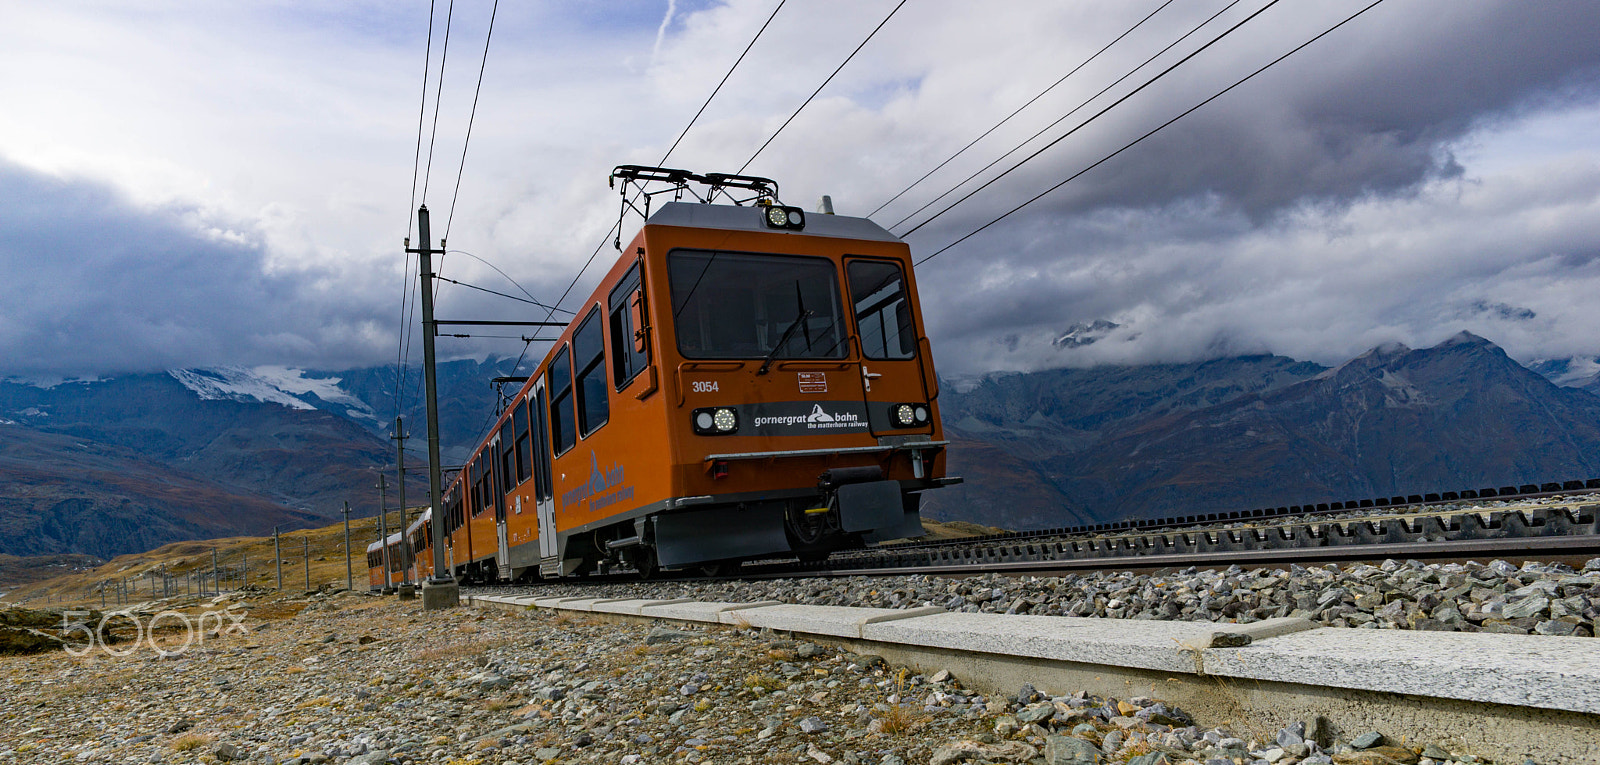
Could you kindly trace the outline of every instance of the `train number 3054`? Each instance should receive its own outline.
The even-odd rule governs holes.
[[[693,381],[691,383],[693,392],[699,393],[718,392],[719,389],[717,381]]]

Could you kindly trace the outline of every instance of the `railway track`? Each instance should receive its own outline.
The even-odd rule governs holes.
[[[1112,568],[1144,569],[1227,566],[1307,565],[1395,558],[1430,560],[1480,558],[1535,560],[1578,559],[1600,555],[1600,492],[1587,489],[1504,495],[1492,500],[1507,505],[1461,508],[1461,500],[1426,502],[1373,515],[1372,509],[1241,519],[1229,519],[1186,526],[1096,531],[1057,529],[897,544],[837,553],[825,561],[803,562],[789,559],[748,562],[734,571],[669,574],[658,581],[808,577],[879,576],[909,574],[963,575],[994,572],[1015,574],[1084,571]],[[629,581],[637,577],[633,571],[612,571],[588,577],[588,582]]]
[[[766,576],[801,573],[841,576],[898,572],[939,573],[1062,571],[1120,567],[1148,568],[1291,562],[1320,563],[1390,557],[1425,559],[1475,557],[1567,557],[1600,554],[1600,496],[1586,493],[1585,499],[1500,509],[1455,509],[1360,517],[1322,518],[1107,534],[1027,534],[897,546],[839,554],[825,562],[746,566],[740,576]]]

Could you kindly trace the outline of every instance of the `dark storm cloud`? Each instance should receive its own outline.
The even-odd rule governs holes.
[[[961,320],[933,320],[954,348],[951,367],[1042,366],[1110,360],[1145,361],[1265,349],[1331,360],[1378,335],[1413,341],[1451,334],[1466,293],[1492,293],[1494,279],[1524,279],[1537,300],[1555,300],[1559,272],[1531,276],[1518,266],[1553,253],[1570,260],[1566,245],[1585,229],[1570,203],[1511,197],[1482,216],[1526,216],[1529,238],[1492,252],[1460,234],[1487,223],[1463,218],[1447,197],[1472,191],[1477,179],[1458,155],[1463,142],[1540,111],[1592,104],[1600,94],[1600,46],[1593,45],[1593,30],[1600,29],[1600,4],[1577,2],[1527,4],[1390,2],[993,228],[945,253],[922,269],[924,289]],[[909,239],[925,255],[1114,150],[1359,8],[1355,3],[1283,4],[1241,29],[1238,41],[1225,41]],[[1126,326],[1076,356],[1040,348],[1073,324],[1104,319]],[[1418,217],[1415,232],[1377,212],[1384,204],[1408,205],[1426,195],[1412,211],[1461,224],[1451,232]],[[1433,263],[1435,270],[1408,283],[1386,283],[1395,257]],[[1521,322],[1553,314],[1543,306],[1476,313],[1476,321]],[[1524,353],[1557,351],[1574,328],[1550,323]],[[1571,187],[1580,210],[1593,188]],[[1334,319],[1340,307],[1369,324]],[[1499,332],[1505,343],[1533,339]],[[1554,214],[1535,224],[1541,204]],[[1390,238],[1387,250],[1366,237]],[[987,349],[1010,347],[1010,359]],[[1252,248],[1277,252],[1252,258]]]
[[[1043,200],[1037,212],[1074,213],[1106,205],[1144,207],[1199,194],[1214,194],[1256,219],[1310,199],[1334,202],[1408,189],[1425,180],[1461,173],[1449,145],[1481,125],[1576,94],[1594,93],[1600,65],[1600,46],[1593,45],[1593,31],[1600,28],[1600,4],[1581,2],[1522,4],[1389,2]],[[998,212],[1091,163],[1279,55],[1360,6],[1352,3],[1317,4],[1314,8],[1286,3],[1267,12],[1218,44],[982,194],[942,222],[930,243],[960,233],[983,213]],[[1177,59],[1173,53],[1046,135],[1053,138]],[[1194,40],[1213,37],[1220,26]],[[1140,58],[1128,52],[1129,67]]]
[[[367,320],[376,309],[364,296],[327,286],[326,274],[298,271],[271,273],[262,248],[250,235],[204,227],[190,209],[139,210],[102,184],[55,178],[0,162],[0,268],[10,283],[0,307],[0,376],[142,370],[227,363],[282,363],[343,365],[353,358],[372,357],[372,329]]]

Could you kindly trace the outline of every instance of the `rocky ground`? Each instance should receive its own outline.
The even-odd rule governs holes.
[[[59,651],[24,657],[0,657],[0,763],[179,763],[212,762],[484,765],[550,763],[822,763],[890,765],[975,763],[1189,765],[1360,763],[1371,765],[1487,762],[1441,743],[1398,745],[1375,731],[1335,731],[1323,720],[1283,720],[1266,729],[1231,730],[1148,698],[1109,699],[1076,694],[1050,698],[1025,685],[1009,696],[978,694],[944,671],[927,678],[879,659],[736,627],[663,627],[534,610],[519,613],[466,609],[423,613],[417,603],[352,594],[288,597],[258,593],[204,601],[191,599],[158,603],[146,612],[183,605],[192,618],[226,611],[241,619],[211,617],[204,640],[186,634],[171,615],[159,624],[159,654],[148,642],[96,647],[79,656]]]
[[[1209,570],[1188,569],[1164,573],[1098,572],[1051,577],[985,575],[963,578],[923,576],[868,578],[553,585],[493,591],[554,596],[673,598],[737,602],[772,600],[795,604],[906,608],[933,605],[956,611],[1245,623],[1281,616],[1305,617],[1335,627],[1594,636],[1600,616],[1600,557],[1578,570],[1563,564],[1527,563],[1520,567],[1505,562],[1429,564],[1413,561],[1339,566]]]

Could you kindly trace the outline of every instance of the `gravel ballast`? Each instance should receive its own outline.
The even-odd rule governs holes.
[[[1048,577],[989,575],[955,578],[929,576],[780,579],[747,581],[643,582],[585,585],[561,584],[485,589],[496,594],[651,599],[688,598],[707,601],[750,602],[770,600],[793,604],[904,608],[931,606],[966,612],[1247,623],[1282,616],[1304,617],[1332,627],[1509,633],[1593,637],[1600,614],[1600,557],[1578,570],[1564,564],[1526,563],[1520,567],[1503,561],[1435,564],[1389,560],[1381,564],[1329,565],[1319,567],[1195,569],[1164,573],[1099,572]]]
[[[1388,741],[1380,730],[1335,731],[1325,719],[1283,720],[1268,728],[1233,729],[1222,720],[1197,720],[1156,698],[1099,698],[1081,692],[1049,697],[1027,684],[1002,696],[968,690],[946,670],[926,676],[872,657],[739,627],[632,624],[537,609],[513,613],[467,609],[423,613],[417,603],[352,594],[292,598],[257,594],[241,599],[247,632],[219,635],[181,649],[182,635],[169,636],[162,659],[147,644],[120,658],[97,649],[79,658],[62,652],[0,659],[6,692],[0,699],[0,762],[165,763],[209,762],[499,765],[541,763],[823,763],[889,765],[974,763],[1196,765],[1360,763],[1433,765],[1489,761],[1447,743]],[[234,601],[198,602],[159,602],[152,610],[186,605],[213,610]],[[908,585],[899,600],[911,599],[918,585]]]

